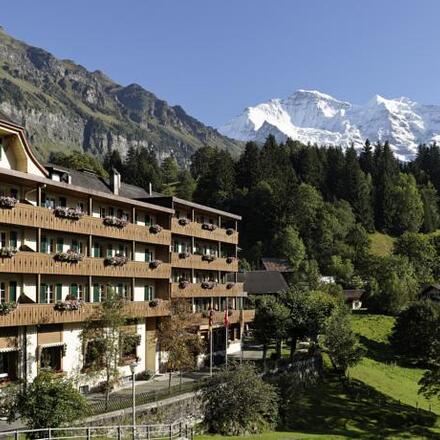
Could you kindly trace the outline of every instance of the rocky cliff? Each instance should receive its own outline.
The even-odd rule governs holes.
[[[109,149],[118,149],[123,155],[131,145],[153,147],[160,159],[173,154],[180,163],[185,163],[196,149],[204,145],[210,145],[229,150],[232,154],[240,152],[241,143],[221,135],[214,128],[208,127],[189,115],[179,106],[171,106],[137,84],[122,86],[113,81],[100,71],[91,72],[69,60],[60,60],[44,50],[30,46],[11,37],[0,27],[0,114],[25,127],[32,145],[40,158],[45,159],[51,151],[61,151],[71,149],[82,150],[101,157]]]

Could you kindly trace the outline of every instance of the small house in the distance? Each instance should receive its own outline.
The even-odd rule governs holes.
[[[419,295],[420,299],[429,299],[435,301],[440,301],[440,284],[431,284],[429,285],[425,285],[422,289]]]
[[[344,289],[343,292],[345,299],[346,304],[348,304],[352,310],[358,310],[362,308],[362,295],[363,297],[365,291],[362,289]]]
[[[288,284],[280,272],[274,271],[261,270],[257,271],[251,271],[243,273],[239,273],[239,280],[241,276],[244,283],[244,291],[251,295],[275,295],[288,289]]]

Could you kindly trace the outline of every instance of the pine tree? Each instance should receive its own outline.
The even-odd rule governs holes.
[[[248,142],[242,155],[236,164],[236,178],[238,187],[243,188],[254,188],[262,178],[260,168],[260,151],[256,143],[252,142]]]

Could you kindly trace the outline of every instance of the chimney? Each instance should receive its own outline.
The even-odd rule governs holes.
[[[110,176],[110,183],[113,193],[118,196],[121,188],[121,177],[120,173],[115,169],[113,167]]]
[[[149,195],[152,196],[153,194],[152,184],[150,181],[149,186]]]

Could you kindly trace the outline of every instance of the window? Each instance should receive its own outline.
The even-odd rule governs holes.
[[[40,363],[42,369],[54,371],[61,371],[61,362],[63,351],[63,346],[56,346],[54,347],[43,347],[41,352]]]
[[[106,216],[106,209],[103,207],[101,207],[100,210],[100,216],[101,218],[105,218]]]
[[[17,300],[17,282],[15,281],[10,281],[9,284],[9,301],[12,302],[16,302]]]
[[[46,236],[42,236],[41,239],[41,244],[40,249],[41,253],[49,253],[49,249],[48,240]]]
[[[153,260],[153,256],[152,252],[149,248],[145,248],[144,256],[145,260],[145,262],[151,262]]]
[[[45,284],[41,284],[40,289],[40,298],[39,296],[40,303],[47,303],[48,301],[48,291],[47,293],[48,286]]]
[[[153,286],[149,285],[145,285],[144,288],[144,299],[145,301],[149,301],[153,300],[155,296]]]
[[[105,287],[104,285],[96,284],[93,287],[93,302],[101,302],[104,295]]]
[[[11,231],[10,234],[10,246],[13,248],[17,248],[18,246],[18,235],[16,231]]]
[[[148,214],[145,214],[145,225],[147,226],[151,226],[153,225],[153,221],[152,217]]]
[[[56,252],[63,252],[64,245],[64,241],[63,238],[58,238],[56,244]]]
[[[2,282],[0,284],[0,303],[5,303],[6,301],[6,293],[5,284],[6,283]]]
[[[71,298],[74,299],[79,299],[78,296],[78,284],[74,284],[73,282],[70,287],[70,291],[69,293]]]
[[[65,197],[60,197],[59,200],[59,206],[62,207],[66,207],[67,205],[67,201]]]
[[[107,257],[112,257],[113,255],[113,248],[112,244],[109,244],[107,248]]]
[[[76,209],[80,210],[80,211],[84,212],[84,204],[82,202],[78,202],[76,205]]]
[[[6,247],[6,234],[5,232],[1,232],[0,235],[0,239],[1,247]]]
[[[98,258],[102,257],[101,256],[101,247],[99,243],[95,242],[93,246],[93,257]]]

